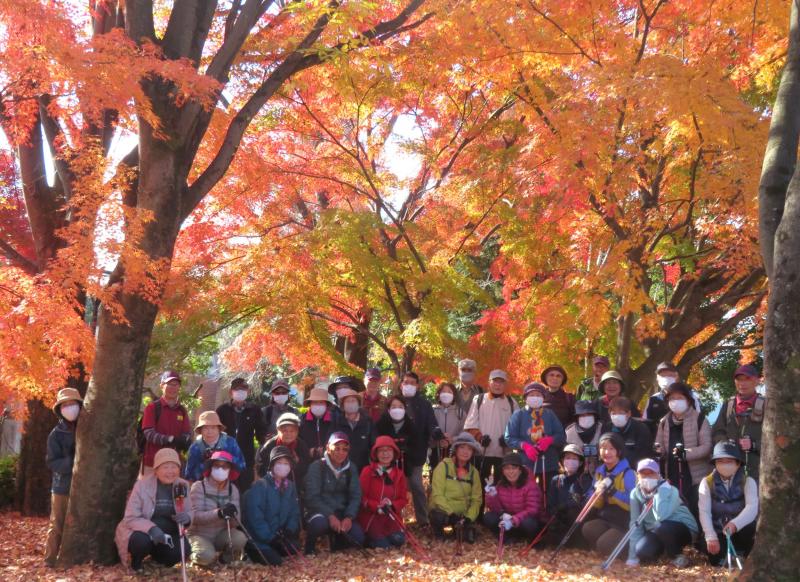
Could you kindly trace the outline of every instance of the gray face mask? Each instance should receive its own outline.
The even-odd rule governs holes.
[[[459,371],[459,377],[462,382],[470,383],[474,381],[475,377],[475,371]]]

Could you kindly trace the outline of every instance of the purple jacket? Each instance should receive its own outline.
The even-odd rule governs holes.
[[[497,495],[486,495],[486,505],[489,511],[499,513],[510,513],[515,526],[519,524],[522,520],[530,517],[537,518],[542,510],[542,493],[533,479],[529,478],[525,485],[521,487],[497,486]]]

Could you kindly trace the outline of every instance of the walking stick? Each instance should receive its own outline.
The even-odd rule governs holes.
[[[464,525],[463,522],[463,518],[456,523],[454,528],[456,533],[457,546],[456,551],[456,555],[459,556],[463,555],[463,529]]]
[[[732,542],[731,535],[726,531],[725,533],[727,549],[727,565],[729,572],[732,568],[731,555],[735,558],[736,563],[739,570],[743,570],[743,565],[737,553],[736,552]]]
[[[184,543],[185,533],[185,529],[183,525],[179,523],[178,526],[181,562],[182,582],[188,582],[188,577],[186,567],[186,560]],[[185,484],[180,483],[176,483],[173,488],[173,494],[175,505],[177,512],[182,513],[184,510],[184,501],[187,493]]]
[[[292,558],[296,558],[299,563],[305,565],[306,563],[305,557],[301,553],[298,548],[296,548],[292,542],[286,539],[282,533],[277,535],[279,535],[279,539],[288,557]]]
[[[653,506],[654,498],[651,498],[647,503],[633,525],[631,526],[607,559],[603,562],[601,566],[603,570],[607,570],[628,542],[636,528],[641,526],[645,518]]]
[[[542,484],[543,492],[543,503],[544,511],[547,512],[547,482],[546,477],[545,464],[544,453],[541,453],[542,460],[541,467]]]
[[[231,558],[234,577],[234,582],[236,582],[238,573],[235,563],[234,551],[231,532],[230,517],[225,516],[225,519],[227,531],[228,539],[228,546]]]
[[[497,554],[497,560],[502,562],[504,547],[504,538],[505,526],[501,521],[499,528],[499,532]]]
[[[593,507],[595,503],[611,484],[611,481],[608,477],[600,482],[592,495],[586,503],[567,532],[551,555],[548,561],[552,562],[564,547],[577,528],[583,521]]]
[[[545,532],[555,519],[557,515],[553,514],[548,521],[533,540],[530,543],[530,544],[521,551],[520,556],[524,558],[529,552],[543,536]]]
[[[430,557],[424,549],[418,540],[404,524],[401,517],[396,515],[393,509],[390,506],[387,513],[392,520],[398,525],[401,531],[414,549],[423,559],[430,561]]]
[[[270,563],[265,556],[242,522],[238,517],[236,517],[238,525],[241,530],[245,535],[247,539],[250,543],[256,550],[262,559],[265,565],[271,564]]]

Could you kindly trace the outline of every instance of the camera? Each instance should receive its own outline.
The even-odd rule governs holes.
[[[674,453],[678,460],[682,461],[686,461],[686,451],[684,447],[683,443],[676,443],[674,449]]]

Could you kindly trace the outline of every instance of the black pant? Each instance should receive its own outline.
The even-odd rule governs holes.
[[[444,527],[450,525],[455,527],[456,523],[461,520],[464,516],[453,514],[449,514],[439,509],[434,509],[429,512],[429,518],[431,527],[435,536],[440,538],[444,536]],[[474,531],[472,523],[464,528],[464,532],[467,540],[474,539]]]
[[[743,556],[748,556],[754,544],[756,529],[756,523],[752,522],[731,536],[731,540],[738,555]],[[709,554],[709,562],[713,565],[724,565],[727,558],[727,542],[724,534],[720,531],[715,531],[720,544],[720,551],[716,554]],[[704,540],[703,543],[703,550],[708,554],[708,551]]]
[[[514,527],[503,535],[512,538],[520,538],[530,540],[537,534],[540,529],[540,525],[537,519],[533,517],[527,517],[520,522],[518,526]],[[484,525],[492,531],[495,535],[499,535],[499,526],[501,513],[493,512],[485,512],[482,518]]]
[[[644,536],[638,540],[635,547],[636,555],[642,562],[654,561],[664,553],[670,559],[681,552],[683,547],[691,543],[692,539],[691,530],[684,524],[676,521],[664,520],[655,528],[646,532]]]
[[[171,567],[181,561],[180,539],[178,535],[173,536],[174,547],[172,548],[165,544],[156,544],[151,540],[150,536],[145,533],[137,531],[133,533],[129,539],[128,550],[131,555],[131,565],[134,569],[138,569],[141,565],[144,559],[149,555],[155,561],[167,567]],[[186,559],[188,560],[191,552],[191,548],[185,536],[183,540]]]
[[[256,563],[265,565],[267,564],[277,566],[282,564],[284,558],[288,556],[300,554],[300,543],[298,538],[290,536],[284,539],[277,537],[268,544],[256,544],[249,541],[244,548],[249,558]]]

